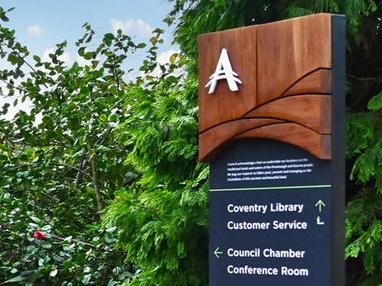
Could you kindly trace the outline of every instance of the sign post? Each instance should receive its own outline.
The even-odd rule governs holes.
[[[209,269],[211,286],[253,285],[270,286],[344,286],[344,153],[345,19],[341,15],[319,14],[289,20],[201,35],[199,41],[199,100],[200,116],[199,153],[200,161],[210,162],[210,238]]]

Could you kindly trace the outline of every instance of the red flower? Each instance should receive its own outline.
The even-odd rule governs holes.
[[[47,233],[43,232],[39,231],[41,230],[36,230],[33,235],[34,238],[40,240],[45,240],[47,236]]]

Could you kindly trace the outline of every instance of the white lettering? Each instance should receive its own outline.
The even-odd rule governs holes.
[[[302,222],[294,220],[293,222],[280,222],[276,220],[277,221],[273,221],[273,229],[281,229],[279,230],[288,229],[292,229],[290,230],[297,229],[307,229],[308,225],[306,222]]]
[[[259,248],[251,250],[240,250],[229,248],[227,251],[227,255],[230,257],[260,257],[260,250]]]
[[[284,276],[309,276],[309,270],[307,269],[294,269],[283,266],[281,268],[281,275]]]
[[[276,268],[264,268],[250,267],[247,265],[246,265],[242,267],[236,267],[232,265],[229,265],[227,268],[227,272],[230,274],[237,274],[241,275],[245,274],[256,275],[278,275],[278,269]]]
[[[250,205],[240,205],[228,204],[227,207],[227,211],[230,213],[266,213],[268,205],[260,205],[256,204]]]
[[[270,206],[270,212],[294,212],[301,213],[303,210],[304,205],[302,204],[291,204],[275,203],[271,203]]]
[[[305,254],[305,251],[297,250],[295,251],[291,249],[287,250],[276,250],[268,248],[263,250],[263,256],[269,258],[267,257],[278,258],[304,258]]]
[[[269,229],[270,223],[268,222],[247,222],[245,221],[241,222],[237,222],[229,221],[227,224],[227,228],[230,230],[250,230],[265,229]]]

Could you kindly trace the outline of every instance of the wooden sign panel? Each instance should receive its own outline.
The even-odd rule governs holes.
[[[199,39],[199,160],[210,163],[210,285],[215,286],[247,285],[320,286],[344,285],[344,137],[345,37],[345,17],[326,14],[317,14],[289,20],[201,35]]]
[[[332,63],[331,14],[319,14],[280,22],[201,35],[199,41],[200,84],[199,88],[200,130],[199,158],[203,161],[210,161],[220,149],[236,138],[268,138],[282,141],[299,146],[322,159],[331,159],[331,121]],[[233,92],[228,88],[226,80],[220,80],[213,94],[208,94],[208,90],[205,86],[216,68],[222,49],[226,49],[232,66],[242,82],[237,92]]]

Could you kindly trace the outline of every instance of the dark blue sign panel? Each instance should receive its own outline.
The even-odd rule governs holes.
[[[318,159],[300,148],[277,141],[253,139],[240,141],[229,147],[229,151],[222,152],[210,166],[210,286],[251,286],[255,285],[266,286],[314,286],[331,285],[331,212],[332,208],[331,161]]]

